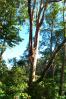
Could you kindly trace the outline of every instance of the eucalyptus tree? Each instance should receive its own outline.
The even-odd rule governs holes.
[[[52,56],[49,60],[48,63],[45,64],[45,67],[42,74],[41,73],[41,77],[36,81],[35,81],[36,79],[36,68],[37,60],[38,56],[37,58],[38,53],[39,39],[39,37],[40,29],[43,24],[43,23],[45,16],[45,12],[47,8],[49,3],[53,2],[52,0],[50,1],[45,1],[41,0],[37,1],[38,0],[31,1],[33,0],[28,0],[28,9],[29,17],[30,25],[29,40],[29,59],[31,64],[30,69],[29,86],[30,85],[33,83],[31,82],[36,82],[34,83],[39,82],[43,79],[43,78],[46,73],[46,72],[50,67],[52,63],[54,58],[55,58],[57,52],[59,51],[66,41],[66,37],[61,44],[56,48],[55,49],[53,53],[52,52]],[[34,41],[33,38],[33,27],[34,25],[32,24],[35,24],[35,30]],[[61,0],[57,0],[55,1],[54,2],[62,1]]]
[[[39,40],[39,36],[40,28],[43,22],[44,18],[45,11],[47,7],[47,4],[49,3],[42,1],[44,0],[38,0],[40,1],[34,0],[35,1],[29,0],[28,1],[28,10],[30,22],[30,28],[29,41],[29,59],[31,63],[30,71],[29,84],[31,85],[32,82],[35,81],[35,77],[36,69],[37,60],[38,56],[37,58],[38,52]],[[33,39],[33,28],[34,22],[36,24],[35,27],[36,28],[35,31],[34,42]]]

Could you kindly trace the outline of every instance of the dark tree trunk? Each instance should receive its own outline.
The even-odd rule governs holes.
[[[61,71],[60,84],[59,91],[59,95],[63,95],[63,89],[64,85],[63,87],[64,81],[64,69],[66,58],[65,52],[66,54],[65,50],[66,52],[66,47],[65,44],[62,50],[63,50],[63,55],[62,64]],[[64,29],[64,38],[66,38],[65,35],[66,34],[65,27],[66,29],[65,24],[65,13],[64,15],[65,11],[65,0],[64,0],[63,11],[63,17]]]
[[[65,52],[63,57],[62,64],[61,71],[60,84],[59,91],[59,95],[63,95],[63,90],[64,78],[64,64],[65,66],[64,62],[65,58],[64,60],[65,56]]]

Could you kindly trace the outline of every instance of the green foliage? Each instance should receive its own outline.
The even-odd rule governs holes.
[[[4,82],[5,78],[5,74],[7,77],[8,71],[8,69],[6,65],[1,63],[0,66],[0,81]]]
[[[22,92],[23,94],[24,92],[28,86],[27,83],[27,79],[25,70],[20,67],[16,66],[18,67],[14,67],[8,72],[8,76],[6,77],[5,84],[6,86],[5,91],[6,95],[11,96],[17,95],[21,96]]]
[[[0,83],[0,96],[4,96],[5,94],[5,93],[3,89],[4,84],[1,82]]]
[[[8,70],[8,69],[3,61],[0,58],[0,99],[13,99],[15,97],[20,97],[22,99],[65,99],[66,97],[65,95],[61,96],[59,94],[59,89],[60,83],[59,85],[60,79],[60,71],[62,64],[63,56],[63,52],[61,49],[58,54],[57,54],[53,63],[54,68],[55,67],[54,77],[54,79],[52,75],[51,76],[51,78],[48,72],[50,72],[52,74],[52,72],[49,71],[52,69],[49,69],[47,73],[46,78],[42,79],[44,80],[32,86],[32,88],[29,93],[28,86],[28,80],[29,71],[28,62],[25,61],[27,60],[21,60],[18,62],[16,62],[15,58],[13,59],[14,65],[11,70]],[[21,26],[20,26],[25,19],[28,18],[27,0],[0,0],[0,55],[2,51],[3,52],[4,52],[8,44],[11,47],[17,44],[22,40],[19,35],[19,31],[21,28]],[[56,25],[57,21],[59,10],[61,10],[58,4],[56,3],[51,3],[46,11],[45,20],[46,20],[46,24],[50,26],[48,27],[50,28],[49,31],[52,30],[52,26],[49,25],[53,25],[54,25],[55,32],[54,30],[52,39],[53,38],[51,42],[53,43],[53,47],[52,45],[53,49],[55,45],[56,48],[64,38],[64,32],[63,28],[64,26],[64,22],[59,22],[59,24],[57,24]],[[45,31],[43,31],[42,30],[44,36],[43,37],[44,42],[42,44],[43,47],[47,47],[47,48],[43,50],[42,55],[42,59],[41,57],[38,61],[37,68],[36,76],[38,79],[40,75],[45,67],[45,61],[48,62],[50,58],[52,53],[51,52],[50,44],[48,44],[48,41],[50,41],[50,32],[46,31],[47,33],[47,35],[44,35],[45,33]],[[66,79],[64,79],[64,86],[63,92],[65,92],[66,90]],[[64,74],[64,78],[66,77],[66,69],[65,67]],[[61,28],[57,29],[55,28],[59,26]],[[54,24],[52,24],[52,21],[54,21]],[[39,8],[36,5],[37,9]],[[2,58],[2,54],[0,57],[1,58]],[[28,72],[26,72],[26,69],[27,69]],[[48,36],[47,38],[46,40],[46,36]],[[36,21],[35,18],[34,21]],[[36,26],[36,25],[37,24],[33,25]],[[25,68],[26,66],[27,68]],[[29,94],[30,92],[30,96]]]
[[[46,99],[55,99],[57,92],[56,87],[56,83],[51,79],[45,79],[44,84],[45,88],[44,86],[44,90],[45,94],[44,92]]]
[[[20,11],[23,11],[23,9],[21,9],[25,7],[22,7],[22,4],[23,6],[22,1],[24,2],[24,0],[5,0],[0,0],[0,56],[2,59],[2,54],[3,54],[7,46],[7,45],[11,47],[14,46],[23,40],[20,36],[19,33],[20,28],[22,24],[19,22],[21,20],[21,18],[20,19],[19,21],[19,17],[21,17],[20,13]],[[20,6],[21,5],[21,8]]]
[[[0,28],[1,26],[0,31],[0,38],[1,40],[5,40],[6,43],[11,46],[12,45],[19,42],[20,40],[21,42],[21,38],[19,37],[19,33],[17,32],[19,32],[18,28],[15,27],[18,25],[18,21],[16,13],[17,11],[16,3],[18,3],[17,0],[16,1],[15,3],[13,0],[11,1],[6,0],[4,1],[0,1],[0,10],[1,8],[0,13]]]
[[[47,24],[48,22],[51,26],[52,22],[52,21],[56,21],[56,20],[59,10],[60,9],[58,4],[56,3],[52,3],[48,8],[46,14],[46,18]]]
[[[22,93],[21,95],[21,99],[31,99],[31,96],[28,95],[28,93]]]

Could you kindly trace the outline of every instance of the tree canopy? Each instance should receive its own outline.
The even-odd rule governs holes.
[[[66,19],[65,21],[66,15],[66,1],[64,0],[19,0],[0,0],[0,99],[65,99],[66,97],[66,52]],[[17,59],[16,57],[9,60],[9,63],[12,63],[12,67],[11,69],[7,67],[6,62],[2,60],[2,56],[5,51],[8,47],[8,46],[12,47],[20,44],[21,41],[22,43],[23,37],[21,38],[20,34],[20,30],[21,32],[23,31],[19,29],[22,27],[23,29],[25,24],[25,28],[26,26],[27,27],[25,23],[28,22],[28,27],[29,28],[25,30],[29,35],[29,39],[26,49],[23,54],[23,55],[20,56],[20,59]],[[27,34],[25,34],[25,43],[26,41]],[[23,46],[21,44],[21,50]],[[24,35],[23,34],[21,34],[22,36]]]

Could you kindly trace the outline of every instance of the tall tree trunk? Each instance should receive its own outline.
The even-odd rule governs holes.
[[[63,57],[62,64],[61,71],[60,84],[59,91],[59,95],[63,95],[63,89],[64,77],[64,64],[65,66],[64,61],[65,55],[64,54],[66,53],[63,53],[64,56]]]
[[[32,84],[36,79],[36,68],[38,55],[38,51],[39,41],[39,31],[44,19],[44,14],[47,7],[47,2],[44,6],[44,4],[43,0],[40,1],[40,5],[38,11],[39,12],[34,12],[34,10],[36,7],[35,8],[36,2],[36,0],[33,1],[33,5],[34,5],[32,8],[31,4],[32,6],[31,2],[32,3],[31,1],[33,0],[28,0],[28,10],[30,21],[30,28],[29,41],[29,60],[31,64],[30,63],[30,68],[29,81],[29,86],[33,85]],[[33,39],[32,35],[33,31],[34,17],[34,16],[35,13],[36,15],[36,29],[34,38],[34,42]],[[45,9],[44,7],[45,5]],[[42,16],[41,14],[42,12]],[[42,5],[43,5],[43,6],[42,7]]]
[[[52,40],[53,36],[52,38],[53,34],[53,29],[54,23],[53,25],[54,21],[53,23],[53,18],[52,18],[51,31],[51,35],[50,44],[50,48],[51,52],[50,53],[50,57],[52,57],[52,52],[53,42],[53,38]],[[50,67],[51,71],[51,75],[54,79],[54,65],[52,61],[51,68]],[[53,6],[53,5],[52,4],[52,6]]]
[[[59,91],[59,95],[63,95],[63,89],[64,77],[64,70],[66,55],[65,57],[65,52],[66,46],[64,44],[63,53],[63,57],[61,70],[61,71],[60,84]],[[65,28],[65,14],[64,16],[65,10],[64,12],[65,8],[65,0],[64,0],[63,9],[63,17],[64,29],[64,39],[65,37],[65,31],[66,33]]]
[[[32,83],[33,82],[36,80],[36,69],[38,56],[38,52],[39,40],[39,31],[38,33],[36,47],[35,45],[32,49],[32,54],[30,58],[31,58],[30,61],[31,62],[30,71],[29,84],[30,86]]]
[[[34,54],[33,66],[32,79],[32,81],[35,81],[36,79],[36,68],[38,56],[38,52],[39,40],[39,32],[38,34],[37,41],[37,45],[35,49]]]

